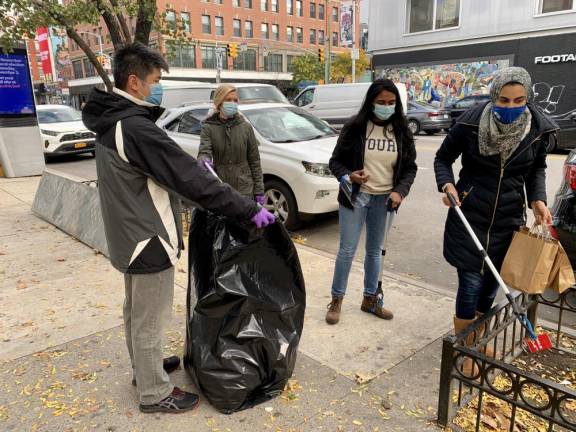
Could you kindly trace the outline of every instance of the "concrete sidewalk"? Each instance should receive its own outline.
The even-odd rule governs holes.
[[[199,410],[183,415],[144,415],[138,411],[136,393],[130,382],[129,360],[124,341],[122,321],[123,283],[121,275],[112,268],[106,258],[31,214],[30,208],[39,178],[0,179],[0,390],[0,431],[172,431],[183,430],[206,431],[411,431],[438,430],[435,425],[441,338],[450,328],[454,300],[448,293],[390,274],[385,282],[386,305],[395,312],[394,321],[383,321],[360,311],[363,271],[355,263],[344,303],[341,324],[329,327],[324,321],[334,263],[333,257],[305,247],[298,246],[307,286],[307,312],[296,370],[289,388],[283,396],[255,408],[228,416],[218,413],[204,400]],[[166,353],[182,354],[184,340],[187,264],[183,259],[178,266],[176,295],[171,326],[166,332]],[[190,380],[181,369],[173,375],[173,381],[182,388],[194,390]]]

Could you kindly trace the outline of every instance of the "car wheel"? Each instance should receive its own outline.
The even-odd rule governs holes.
[[[428,135],[432,135],[431,136],[436,134],[439,131],[437,130],[427,130],[424,132]]]
[[[417,135],[418,134],[420,130],[420,126],[418,122],[419,121],[413,120],[415,119],[410,119],[408,122],[408,127],[410,131],[411,131],[413,135]]]
[[[277,180],[270,180],[265,183],[265,198],[264,207],[276,216],[277,220],[284,224],[288,230],[293,230],[298,228],[301,223],[298,213],[295,197],[289,187],[283,183]]]

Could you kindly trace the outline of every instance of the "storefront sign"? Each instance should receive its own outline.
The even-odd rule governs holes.
[[[557,63],[576,62],[576,54],[558,54],[560,55],[543,56],[539,56],[535,57],[534,62],[536,64],[544,64]]]

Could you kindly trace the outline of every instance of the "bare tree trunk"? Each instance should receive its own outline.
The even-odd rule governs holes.
[[[137,17],[137,21],[134,39],[134,41],[139,42],[147,46],[148,46],[150,34],[152,29],[152,25],[156,12],[156,0],[139,0],[139,5]]]
[[[125,17],[123,13],[118,11],[118,4],[117,0],[110,0],[113,7],[116,11],[115,13],[119,23],[124,36],[124,41],[125,39],[126,43],[130,43],[132,38],[131,39],[130,29],[128,25]]]
[[[75,41],[78,46],[82,49],[87,56],[90,62],[94,65],[97,72],[100,77],[103,81],[108,91],[112,91],[113,85],[109,78],[107,73],[88,44],[85,42],[73,28],[67,27],[66,30],[68,37]]]
[[[109,32],[111,40],[113,44],[115,50],[121,48],[126,42],[117,16],[113,13],[111,4],[105,0],[97,0],[97,7],[101,14],[105,22]]]

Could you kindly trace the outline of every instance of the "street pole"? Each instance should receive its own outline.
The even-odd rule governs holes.
[[[222,58],[218,45],[218,41],[216,41],[216,47],[215,51],[216,59],[215,57],[216,62],[216,66],[217,70],[216,75],[216,83],[220,85],[221,79],[222,59]]]
[[[352,43],[352,49],[354,50],[356,47],[356,0],[353,0],[353,20],[352,25],[353,27],[352,32],[353,36]],[[351,54],[352,60],[352,83],[356,83],[356,73],[355,69],[356,59],[354,54]]]
[[[326,46],[325,59],[325,64],[324,83],[329,85],[330,81],[330,77],[331,55],[331,5],[329,1],[325,2],[326,25],[326,29],[325,42]]]

